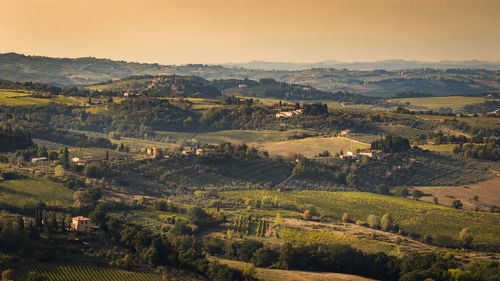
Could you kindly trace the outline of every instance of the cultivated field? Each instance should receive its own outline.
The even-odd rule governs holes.
[[[433,197],[437,197],[439,204],[450,206],[453,200],[458,199],[463,203],[464,209],[469,210],[474,210],[478,209],[486,211],[490,210],[492,206],[500,207],[500,177],[496,177],[490,180],[464,186],[458,186],[448,187],[444,186],[432,187],[416,187],[427,195],[421,198],[422,201],[433,202]],[[477,195],[478,197],[478,201],[472,200],[472,198]]]
[[[370,145],[343,137],[327,137],[329,138],[314,137],[301,139],[275,142],[264,142],[260,148],[263,150],[267,151],[271,154],[275,154],[285,156],[296,153],[301,154],[307,157],[313,157],[326,150],[333,154],[337,153],[341,150],[345,151],[370,148]]]
[[[329,216],[340,219],[344,212],[348,212],[354,221],[359,220],[366,221],[368,215],[373,214],[381,216],[386,213],[390,214],[403,230],[423,236],[427,234],[432,236],[444,235],[457,239],[462,228],[468,227],[473,234],[476,242],[491,244],[500,244],[500,213],[482,213],[458,210],[443,206],[403,198],[360,192],[299,191],[287,192],[279,192],[263,190],[255,190],[251,191],[235,191],[221,192],[220,196],[237,199],[257,199],[277,197],[280,206],[291,204],[302,210],[314,206],[320,215]]]
[[[42,265],[30,270],[41,276],[42,275],[47,277],[49,281],[89,281],[100,280],[107,281],[130,280],[159,281],[164,280],[160,275],[152,273],[136,272],[117,269],[102,268],[94,267],[66,265]]]
[[[452,108],[454,111],[462,109],[466,105],[484,102],[488,100],[496,100],[483,97],[477,97],[455,96],[449,96],[447,97],[433,97],[411,98],[393,99],[394,102],[398,102],[402,104],[409,102],[410,106],[417,107],[422,109],[426,109],[435,110],[443,107],[448,108]]]
[[[8,90],[4,89],[0,89],[0,104],[3,105],[13,106],[22,105],[45,104],[52,102],[58,103],[62,103],[71,105],[76,104],[78,102],[71,99],[65,97],[59,96],[52,98],[39,98],[31,97],[31,93],[24,91]]]

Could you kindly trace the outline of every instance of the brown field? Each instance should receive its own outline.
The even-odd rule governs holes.
[[[336,273],[316,272],[305,271],[272,269],[260,268],[255,267],[255,277],[267,281],[279,281],[283,280],[294,281],[319,281],[342,280],[360,281],[373,280],[368,278],[345,274]],[[237,261],[222,259],[216,259],[220,262],[234,268],[240,269],[244,269],[249,263]]]
[[[476,208],[483,211],[489,211],[492,206],[500,207],[500,177],[496,177],[490,180],[465,186],[447,187],[417,187],[415,188],[431,196],[425,196],[421,198],[422,201],[433,202],[433,196],[437,197],[439,204],[443,205],[450,206],[453,200],[457,199],[462,201],[464,210],[476,210]],[[474,195],[478,195],[479,199],[477,203],[471,200]]]
[[[352,150],[369,148],[370,145],[343,137],[330,137],[326,138],[316,137],[310,137],[308,138],[287,141],[269,142],[262,143],[261,149],[267,151],[271,154],[275,154],[285,156],[287,156],[293,153],[301,154],[307,157],[313,157],[324,151],[328,150],[332,154],[338,153],[341,149],[345,152],[351,149],[352,144]]]

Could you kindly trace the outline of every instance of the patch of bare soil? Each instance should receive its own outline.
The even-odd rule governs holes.
[[[473,211],[477,210],[482,211],[489,211],[495,206],[500,208],[500,177],[496,177],[490,180],[469,185],[463,186],[447,187],[449,186],[427,187],[417,187],[415,188],[423,192],[428,196],[423,196],[420,200],[428,202],[433,202],[433,197],[438,197],[438,203],[442,205],[451,206],[453,200],[457,199],[461,201],[463,205],[463,209]],[[474,196],[477,196],[477,201],[473,200]]]

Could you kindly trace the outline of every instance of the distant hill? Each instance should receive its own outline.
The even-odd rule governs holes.
[[[246,79],[259,80],[263,78],[271,78],[277,81],[295,84],[312,86],[320,90],[333,92],[344,91],[372,96],[392,96],[401,92],[418,92],[436,96],[451,95],[474,95],[492,92],[500,92],[500,70],[487,70],[500,68],[498,64],[478,61],[450,62],[429,63],[395,60],[372,63],[351,63],[352,68],[387,68],[376,70],[348,70],[340,63],[333,61],[316,64],[296,64],[290,63],[282,64],[283,68],[309,68],[302,70],[264,70],[214,65],[192,64],[179,66],[139,63],[92,58],[79,58],[75,59],[28,56],[14,53],[0,54],[0,79],[24,82],[28,81],[48,83],[59,86],[81,86],[117,80],[136,75],[167,75],[196,76],[209,80],[220,79]],[[279,68],[275,63],[266,63],[268,68]],[[260,63],[255,61],[250,67],[259,67]],[[326,68],[329,64],[336,64],[336,68]],[[449,66],[453,68],[441,69]],[[308,69],[314,66],[319,68]]]
[[[243,63],[231,63],[223,64],[223,66],[230,67],[238,67],[250,69],[271,70],[281,70],[290,71],[305,70],[315,68],[330,68],[354,70],[368,71],[375,70],[399,70],[423,68],[443,69],[458,68],[475,69],[496,70],[500,70],[500,62],[492,62],[475,60],[453,61],[426,62],[418,61],[396,60],[384,60],[372,62],[340,62],[332,60],[310,63],[277,62],[259,61],[254,61]]]

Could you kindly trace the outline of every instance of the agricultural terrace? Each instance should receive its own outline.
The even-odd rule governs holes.
[[[307,157],[313,157],[318,155],[318,154],[327,150],[332,154],[338,153],[341,149],[345,152],[351,150],[362,149],[366,149],[370,147],[370,145],[358,141],[343,137],[331,137],[327,138],[317,137],[311,137],[302,139],[274,142],[266,142],[262,144],[261,149],[267,151],[271,154],[276,154],[284,156],[287,156],[293,153],[301,154]]]
[[[46,104],[52,102],[65,104],[72,105],[78,104],[78,101],[65,97],[61,96],[41,98],[32,97],[30,92],[4,89],[0,89],[0,104],[10,106],[31,105]]]
[[[161,275],[152,273],[139,272],[127,271],[119,269],[114,269],[93,267],[81,266],[59,265],[39,265],[30,271],[33,272],[38,276],[44,276],[48,278],[47,280],[54,281],[89,281],[98,280],[107,281],[130,280],[159,281],[164,280]]]
[[[263,190],[254,190],[252,191],[233,191],[221,192],[220,196],[228,198],[245,200],[247,199],[260,200],[277,196],[279,206],[294,205],[299,209],[306,209],[314,206],[321,216],[330,216],[340,219],[344,212],[348,212],[354,221],[359,220],[366,221],[368,215],[373,214],[381,216],[388,212],[402,230],[422,236],[426,234],[434,236],[444,235],[457,239],[460,231],[467,226],[474,235],[475,242],[490,244],[500,244],[500,213],[486,213],[458,210],[443,206],[403,198],[360,192],[299,191],[287,192],[279,192]]]

